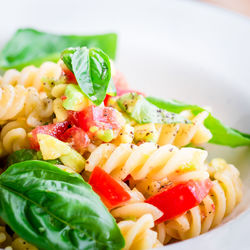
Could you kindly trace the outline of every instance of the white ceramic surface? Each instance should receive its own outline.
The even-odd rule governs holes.
[[[158,0],[150,1],[122,1],[108,0],[104,1],[50,0],[37,1],[29,0],[10,0],[1,2],[0,25],[0,47],[18,27],[33,27],[48,31],[59,33],[77,33],[82,34],[99,32],[114,31],[119,33],[119,46],[117,63],[121,71],[125,73],[131,85],[151,95],[168,98],[173,98],[196,104],[211,106],[215,115],[231,126],[244,131],[250,133],[250,19],[195,1],[182,1],[174,0],[162,1]],[[211,157],[222,156],[239,167],[244,184],[244,197],[242,202],[231,217],[225,220],[235,217],[224,225],[196,238],[167,246],[166,249],[174,249],[243,250],[250,249],[249,225],[250,221],[250,148],[232,149],[210,145],[208,149]]]

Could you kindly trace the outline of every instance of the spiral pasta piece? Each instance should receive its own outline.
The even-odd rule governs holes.
[[[44,62],[38,69],[34,66],[28,66],[26,67],[20,72],[14,69],[7,70],[3,76],[2,79],[2,84],[8,84],[14,86],[18,85],[18,84],[23,86],[26,87],[33,87],[40,91],[44,88],[44,85],[54,83],[52,82],[58,81],[62,74],[62,70],[59,64],[58,64],[51,62]]]
[[[136,221],[122,221],[118,223],[118,225],[125,240],[125,245],[124,249],[127,250],[131,249],[136,249],[140,250],[145,249],[150,249],[161,246],[157,239],[157,233],[152,230],[153,226],[154,228],[154,223],[152,215],[148,214],[145,214]]]
[[[206,170],[204,163],[207,156],[207,152],[203,150],[192,148],[185,148],[179,149],[172,145],[167,145],[160,147],[153,143],[144,143],[139,146],[131,144],[120,144],[118,147],[113,144],[109,143],[107,144],[103,144],[96,148],[91,154],[87,162],[86,167],[86,171],[93,171],[95,166],[100,166],[108,173],[120,180],[124,180],[130,173],[134,180],[144,180],[146,177],[155,180],[159,180],[167,177],[171,180],[179,176],[180,171],[193,170]]]
[[[53,113],[52,100],[46,97],[42,97],[35,88],[31,87],[27,88],[21,85],[17,85],[14,87],[9,84],[5,84],[0,87],[0,123],[3,124],[10,120],[14,120],[21,117],[26,117],[28,126],[35,127],[41,125],[49,120]]]
[[[0,157],[13,152],[24,148],[28,148],[29,144],[29,140],[28,139],[27,134],[30,130],[25,121],[26,120],[17,120],[8,123],[4,126],[3,127],[0,133]]]
[[[160,132],[158,143],[160,145],[172,144],[179,147],[185,146],[191,143],[198,145],[208,142],[212,137],[212,135],[210,131],[203,125],[204,121],[207,117],[210,114],[206,111],[203,111],[193,118],[189,120],[193,121],[192,122],[191,124],[173,124],[157,125],[158,129]]]
[[[209,193],[202,202],[201,204],[191,209],[184,214],[172,220],[160,224],[157,228],[161,236],[160,240],[163,244],[171,238],[182,240],[194,237],[206,232],[210,229],[220,224],[225,216],[231,213],[235,206],[240,202],[242,194],[241,187],[241,182],[239,176],[239,171],[232,165],[227,163],[221,159],[214,159],[209,165],[208,170],[213,181],[213,186]],[[165,233],[166,239],[163,237],[165,229]]]

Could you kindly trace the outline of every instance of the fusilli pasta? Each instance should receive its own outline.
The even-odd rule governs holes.
[[[160,147],[153,143],[144,143],[139,146],[131,144],[120,144],[119,146],[109,143],[107,144],[102,144],[93,151],[88,160],[86,166],[86,170],[91,171],[93,170],[95,166],[99,166],[116,178],[122,180],[126,178],[130,173],[134,180],[141,180],[147,177],[155,180],[159,180],[167,177],[171,180],[178,177],[181,170],[188,168],[191,170],[205,170],[204,162],[207,156],[207,152],[203,150],[192,148],[185,148],[179,149],[176,147],[171,145],[167,145]]]
[[[3,124],[10,120],[14,120],[21,117],[25,117],[27,124],[31,127],[35,127],[43,124],[49,120],[53,113],[52,100],[46,97],[45,93],[39,94],[35,88],[31,87],[25,88],[24,86],[20,85],[13,86],[10,84],[5,83],[0,85],[0,124]]]
[[[208,170],[210,174],[210,177],[213,181],[213,186],[208,196],[204,199],[200,205],[189,210],[189,211],[173,220],[168,221],[157,226],[159,240],[163,243],[167,243],[168,240],[172,238],[182,240],[194,237],[206,232],[210,229],[220,224],[223,218],[232,212],[233,208],[238,204],[241,199],[242,194],[241,191],[241,182],[239,176],[239,171],[232,165],[227,163],[221,159],[214,159],[209,165]],[[163,237],[165,233],[166,238]]]
[[[157,125],[157,127],[160,132],[158,143],[159,145],[172,144],[179,147],[189,145],[187,144],[192,143],[196,145],[199,145],[209,141],[212,137],[212,135],[210,131],[206,128],[205,127],[203,123],[206,118],[207,118],[209,112],[203,111],[196,116],[192,118],[190,114],[190,112],[188,112],[189,116],[186,118],[188,118],[193,122],[190,124],[179,124],[161,125]]]
[[[29,140],[28,139],[27,134],[30,130],[30,129],[27,125],[25,120],[23,119],[22,119],[10,122],[3,126],[3,127],[0,133],[0,157],[5,156],[3,155],[8,154],[20,149],[27,148],[28,148],[29,144]]]
[[[122,221],[118,223],[118,225],[125,239],[125,245],[124,250],[135,249],[141,250],[144,249],[150,249],[161,246],[161,245],[157,239],[157,233],[151,229],[154,227],[154,223],[153,218],[151,214],[145,214],[136,221],[129,220],[127,221]]]
[[[31,66],[26,67],[20,72],[14,69],[7,70],[3,76],[2,79],[2,84],[9,84],[13,86],[20,85],[24,86],[25,87],[33,87],[40,91],[44,89],[45,85],[50,84],[55,81],[59,80],[62,74],[62,70],[59,64],[58,64],[51,62],[45,62],[38,68]]]

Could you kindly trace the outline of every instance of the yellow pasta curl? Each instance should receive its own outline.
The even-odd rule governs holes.
[[[182,240],[194,237],[206,232],[210,229],[220,224],[225,216],[231,213],[235,206],[240,202],[242,194],[241,187],[241,182],[239,176],[239,171],[232,165],[227,163],[221,159],[214,159],[209,165],[208,170],[213,181],[213,186],[209,193],[199,206],[194,207],[184,214],[174,219],[161,224],[157,226],[158,234],[160,238],[159,239],[162,243],[166,243],[171,238]],[[164,239],[164,231],[166,238],[165,237]]]
[[[193,122],[190,124],[183,124],[157,125],[157,127],[160,132],[158,143],[159,145],[172,144],[179,147],[188,145],[190,143],[194,143],[192,144],[199,145],[208,142],[212,137],[212,135],[210,131],[206,128],[205,127],[203,123],[205,119],[206,119],[208,115],[208,111],[203,111],[196,116],[192,118],[192,116],[187,117]]]
[[[44,85],[49,84],[52,82],[59,80],[62,74],[62,70],[59,64],[58,64],[51,62],[44,62],[38,69],[34,66],[30,66],[26,67],[20,72],[14,69],[7,70],[3,76],[2,79],[2,84],[8,84],[13,86],[20,85],[24,86],[25,87],[33,87],[40,91],[44,88]]]
[[[11,120],[15,120],[21,117],[26,118],[27,126],[34,127],[42,125],[50,119],[53,113],[52,100],[46,97],[46,94],[44,93],[39,94],[35,88],[31,87],[25,88],[24,86],[20,85],[13,86],[9,84],[2,84],[0,87],[0,124],[4,124]]]
[[[29,140],[28,139],[27,134],[30,130],[25,121],[26,120],[17,120],[8,123],[4,125],[0,133],[0,157],[13,152],[24,148],[28,148],[29,144]]]
[[[86,165],[86,170],[91,171],[93,170],[95,166],[99,166],[114,177],[121,180],[125,179],[130,173],[134,180],[144,180],[146,177],[155,180],[159,180],[168,177],[170,180],[178,177],[180,171],[193,170],[205,170],[204,162],[207,156],[207,152],[203,150],[192,148],[185,148],[179,149],[172,145],[167,145],[160,147],[153,143],[144,143],[139,146],[131,144],[120,144],[118,147],[113,144],[109,143],[107,144],[103,144],[96,148],[91,154]]]
[[[145,214],[140,218],[136,221],[123,221],[119,223],[118,224],[118,225],[125,240],[125,245],[124,249],[126,250],[133,249],[141,250],[146,249],[150,249],[161,246],[157,239],[157,233],[152,230],[153,226],[154,228],[154,223],[152,215],[148,214]]]

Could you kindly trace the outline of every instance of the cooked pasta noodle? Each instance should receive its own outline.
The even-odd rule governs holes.
[[[17,120],[8,123],[4,126],[3,127],[0,133],[0,157],[18,150],[20,149],[27,148],[29,145],[29,141],[27,137],[27,134],[30,130],[25,121],[26,120]]]
[[[59,64],[58,64],[51,62],[45,62],[38,68],[31,66],[26,67],[20,72],[14,69],[7,70],[3,76],[2,80],[2,84],[9,84],[13,86],[20,85],[24,86],[25,87],[33,87],[40,91],[44,89],[44,85],[50,84],[55,81],[59,80],[59,79],[62,74],[62,70]]]
[[[166,243],[171,237],[175,239],[182,240],[194,237],[206,232],[210,229],[220,224],[223,218],[232,212],[233,208],[238,204],[241,199],[242,194],[241,189],[241,182],[239,176],[239,171],[232,165],[227,163],[221,159],[214,159],[209,165],[208,170],[213,181],[213,186],[208,196],[204,199],[200,205],[191,209],[183,215],[180,216],[175,219],[168,221],[157,226],[158,233],[160,237],[159,239],[162,243]],[[164,230],[165,230],[166,240],[163,235]]]
[[[203,123],[204,121],[207,117],[209,113],[205,111],[203,111],[193,118],[188,117],[193,122],[190,124],[179,124],[161,125],[157,125],[158,129],[160,132],[160,134],[158,142],[159,145],[172,144],[179,147],[189,145],[187,144],[192,143],[196,145],[199,145],[209,141],[212,137],[212,135],[210,131],[206,128],[205,127]]]
[[[153,218],[151,214],[145,214],[136,221],[129,220],[127,221],[122,221],[118,223],[119,229],[120,227],[121,232],[125,239],[125,245],[124,250],[135,249],[141,250],[144,249],[149,249],[161,246],[157,239],[157,233],[152,230],[153,226],[154,228],[154,223]]]
[[[39,94],[36,89],[32,87],[26,88],[19,84],[14,87],[9,84],[2,84],[0,87],[0,124],[3,124],[10,120],[14,120],[20,117],[26,117],[26,121],[29,126],[34,127],[41,125],[48,121],[51,117],[53,113],[52,100],[48,98],[44,94]]]
[[[93,170],[95,166],[99,166],[116,178],[124,180],[130,173],[134,180],[141,180],[147,177],[155,180],[159,180],[168,177],[170,180],[176,178],[181,170],[188,167],[191,170],[205,170],[206,168],[204,162],[207,156],[207,152],[203,150],[192,148],[185,148],[179,149],[176,147],[171,145],[167,145],[160,147],[153,143],[144,143],[139,146],[131,144],[121,144],[118,146],[109,143],[107,144],[102,144],[94,150],[90,156],[86,165],[86,170],[91,171]]]

